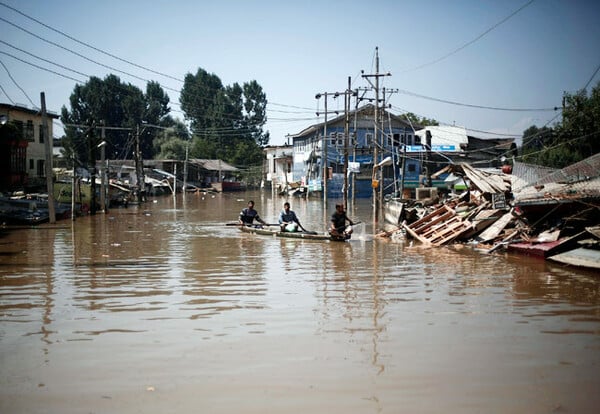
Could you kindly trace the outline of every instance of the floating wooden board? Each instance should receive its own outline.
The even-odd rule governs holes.
[[[453,209],[447,206],[442,206],[436,210],[409,226],[402,224],[409,234],[425,245],[441,246],[453,240],[461,234],[472,229],[471,225],[458,217]]]

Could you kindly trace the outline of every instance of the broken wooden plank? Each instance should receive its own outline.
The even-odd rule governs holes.
[[[420,237],[420,235],[413,231],[406,223],[402,223],[402,227],[414,238],[420,241],[423,245],[428,246],[430,246],[430,242],[426,239]]]
[[[492,240],[496,238],[512,220],[513,216],[511,212],[505,214],[487,229],[480,234],[476,239],[476,240],[480,242],[484,242]]]

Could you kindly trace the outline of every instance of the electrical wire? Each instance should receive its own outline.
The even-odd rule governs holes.
[[[141,77],[102,63],[88,57],[84,56],[84,55],[66,47],[37,35],[34,33],[18,25],[7,20],[0,16],[0,20],[42,41],[64,50],[69,52],[83,59],[95,64],[103,67],[110,70],[126,75],[139,80],[147,82],[152,82],[149,80]],[[162,85],[161,86],[162,88],[176,92],[180,92],[179,90],[175,89]]]
[[[588,81],[583,89],[586,90],[600,69],[600,65],[598,65],[598,66]]]
[[[37,107],[36,106],[31,99],[27,94],[23,88],[19,85],[15,79],[14,79],[9,70],[3,62],[4,61],[0,61],[0,64],[3,66],[7,73],[9,77],[13,82],[21,91],[29,101],[33,107]]]
[[[555,111],[560,108],[557,106],[550,108],[512,108],[496,107],[479,105],[469,104],[437,98],[427,96],[401,89],[398,89],[398,92],[404,94],[411,96],[443,103],[454,105],[480,109],[484,109],[501,111],[524,112],[536,112],[551,111]]]
[[[33,54],[13,45],[0,39],[0,43],[1,43],[9,47],[19,51],[30,56],[43,61],[50,64],[60,67],[62,69],[70,71],[82,76],[89,78],[90,76],[86,74],[70,68],[46,59]],[[11,57],[17,58],[11,55]]]
[[[2,85],[0,85],[0,90],[2,90],[2,91],[8,100],[10,101],[12,105],[15,105],[15,103],[10,97]]]
[[[149,72],[169,78],[183,83],[183,80],[161,72],[151,69],[127,60],[119,57],[106,51],[84,42],[79,40],[74,37],[69,35],[34,18],[26,14],[21,11],[2,2],[0,2],[0,5],[5,7],[57,33],[62,35],[67,38],[75,42],[101,53],[118,60]]]
[[[405,73],[411,71],[418,70],[423,68],[437,63],[459,52],[469,46],[473,44],[498,27],[504,23],[524,9],[530,5],[535,0],[530,0],[512,13],[494,25],[472,40],[468,42],[448,53],[432,61],[423,64],[411,69],[406,70],[402,73]]]

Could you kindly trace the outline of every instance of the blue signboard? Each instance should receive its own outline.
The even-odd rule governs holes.
[[[457,149],[456,145],[440,145],[432,144],[432,151],[441,152],[455,152],[460,150],[458,149]],[[409,152],[424,152],[426,151],[426,147],[421,145],[407,145],[406,147],[406,151]]]

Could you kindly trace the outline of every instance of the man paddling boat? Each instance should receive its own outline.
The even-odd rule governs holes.
[[[303,230],[304,230],[299,221],[294,211],[290,210],[290,202],[284,202],[283,209],[280,213],[278,221],[282,232],[285,231],[290,232],[294,232],[298,231],[299,226]]]
[[[347,217],[343,204],[339,203],[336,206],[336,210],[333,214],[331,218],[331,226],[329,232],[332,237],[343,239],[348,239],[353,232],[352,225],[354,225],[353,221]],[[350,225],[345,225],[347,221]]]
[[[240,213],[239,218],[239,224],[244,225],[252,225],[254,220],[261,224],[266,225],[267,223],[262,220],[259,216],[258,212],[254,208],[254,200],[249,200],[247,207],[243,209]]]

